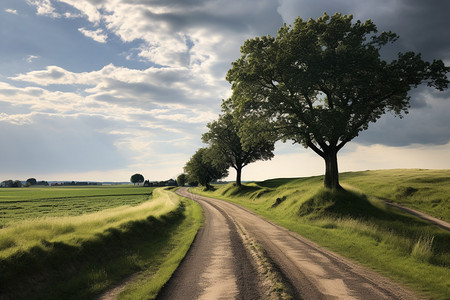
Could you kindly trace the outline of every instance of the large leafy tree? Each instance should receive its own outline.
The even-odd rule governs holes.
[[[242,56],[232,64],[232,68],[228,71],[227,80],[232,84],[234,104],[241,114],[251,117],[250,122],[256,117],[263,119],[271,124],[281,140],[290,140],[310,148],[324,159],[326,168],[324,184],[326,188],[341,189],[338,174],[337,154],[340,149],[389,110],[400,117],[408,111],[410,98],[407,92],[424,82],[440,91],[448,86],[447,74],[450,70],[441,60],[423,61],[421,55],[411,52],[399,53],[397,58],[389,63],[380,57],[380,48],[397,40],[397,35],[391,32],[383,32],[378,34],[376,25],[369,20],[352,22],[352,15],[335,14],[331,17],[325,14],[317,20],[311,19],[307,21],[297,18],[292,26],[285,25],[280,28],[276,37],[266,36],[247,40],[241,48]],[[251,132],[247,132],[246,136],[251,136]]]
[[[207,190],[211,188],[210,182],[220,179],[228,175],[228,169],[227,165],[223,163],[219,164],[213,161],[212,156],[214,155],[213,151],[209,148],[201,148],[197,150],[197,151],[186,164],[184,168],[184,172],[188,175],[189,181],[195,181],[204,186]]]
[[[209,144],[213,153],[212,158],[217,165],[223,163],[236,170],[236,185],[241,187],[241,179],[242,169],[249,164],[258,160],[267,160],[273,158],[274,144],[274,140],[267,132],[260,130],[259,123],[255,122],[249,123],[245,129],[252,131],[252,138],[247,140],[245,146],[239,135],[240,121],[232,111],[229,100],[223,101],[222,108],[222,113],[217,120],[208,124],[209,131],[203,134],[202,138],[203,142]]]

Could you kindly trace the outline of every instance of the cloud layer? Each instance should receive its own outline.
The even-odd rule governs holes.
[[[226,0],[157,0],[153,1],[105,0],[28,0],[25,6],[6,0],[0,25],[24,27],[22,40],[6,35],[9,47],[0,60],[0,117],[2,143],[8,146],[0,150],[1,175],[32,176],[36,174],[82,174],[86,176],[113,173],[122,176],[128,172],[142,172],[155,179],[167,179],[180,173],[184,164],[200,145],[200,136],[206,129],[205,125],[218,115],[221,99],[230,96],[230,87],[224,78],[233,61],[240,57],[239,48],[247,38],[269,34],[274,35],[283,22],[291,23],[297,16],[318,18],[325,11],[351,13],[358,19],[373,19],[381,30],[392,30],[401,36],[397,46],[387,50],[386,55],[407,50],[421,51],[426,59],[441,58],[450,63],[449,21],[445,14],[449,7],[448,1],[434,1],[433,5],[419,1],[368,1],[344,0],[334,1],[254,0],[248,1]],[[421,89],[412,94],[411,114],[401,121],[386,115],[354,141],[363,145],[407,146],[415,144],[446,145],[450,140],[447,121],[450,114],[447,93],[437,94],[427,89]],[[108,180],[125,180],[109,175]],[[296,147],[287,151],[296,152]]]

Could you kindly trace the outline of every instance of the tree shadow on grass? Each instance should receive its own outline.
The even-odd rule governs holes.
[[[434,255],[430,262],[437,265],[449,266],[450,264],[448,249],[450,248],[450,233],[433,225],[426,221],[397,209],[388,206],[381,202],[376,204],[372,203],[366,196],[349,191],[333,191],[326,189],[321,189],[312,197],[300,205],[298,212],[299,217],[305,217],[311,220],[324,218],[339,219],[353,219],[367,224],[371,224],[385,232],[390,232],[411,240],[416,241],[427,235],[434,237],[433,248]]]

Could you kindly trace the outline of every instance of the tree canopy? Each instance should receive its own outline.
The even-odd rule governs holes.
[[[264,131],[259,128],[257,123],[251,123],[251,128],[246,129],[252,131],[252,139],[248,139],[246,144],[244,145],[239,135],[240,119],[235,119],[237,115],[233,115],[230,105],[230,101],[223,101],[222,108],[222,113],[217,120],[208,124],[209,131],[203,134],[202,138],[203,142],[209,144],[213,153],[211,158],[215,164],[224,164],[236,170],[236,185],[240,186],[242,169],[247,165],[258,160],[267,160],[273,158],[274,144],[274,140]]]
[[[26,183],[29,183],[29,185],[35,185],[37,184],[37,180],[34,178],[30,178],[26,180]]]
[[[207,189],[210,189],[210,184],[212,181],[220,179],[228,175],[228,168],[226,164],[221,163],[213,162],[212,155],[214,155],[210,148],[201,148],[197,150],[197,151],[186,164],[184,168],[184,172],[188,174],[189,181],[193,182],[197,182],[203,186]]]
[[[130,180],[133,184],[140,183],[144,182],[144,176],[140,174],[136,173],[137,174],[132,175],[130,179]]]
[[[176,181],[177,181],[178,186],[184,186],[186,183],[188,179],[187,175],[184,173],[183,173],[178,176]]]
[[[410,98],[408,92],[423,82],[439,90],[447,89],[448,81],[447,74],[450,69],[440,60],[434,60],[430,63],[422,60],[420,55],[412,52],[400,53],[394,61],[387,62],[381,58],[380,51],[385,45],[395,42],[398,37],[394,32],[383,32],[378,34],[376,25],[371,20],[352,22],[352,16],[337,14],[330,16],[326,14],[316,20],[311,19],[307,21],[297,18],[292,26],[285,25],[280,28],[276,37],[265,36],[247,40],[241,48],[242,56],[232,64],[232,68],[228,71],[227,79],[232,85],[233,93],[232,98],[234,107],[251,122],[256,118],[262,119],[271,124],[279,139],[284,141],[289,140],[310,148],[324,159],[326,168],[324,185],[332,189],[341,189],[338,176],[337,153],[340,149],[389,110],[400,117],[408,111]],[[250,137],[252,132],[243,132],[243,137]]]

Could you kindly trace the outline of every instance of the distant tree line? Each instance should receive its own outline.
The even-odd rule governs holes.
[[[15,187],[21,187],[23,186],[21,181],[19,180],[5,180],[0,183],[0,187],[4,187],[8,188]]]
[[[30,178],[26,180],[25,184],[24,184],[19,180],[7,180],[3,181],[0,183],[0,187],[21,187],[26,186],[24,187],[37,186],[49,186],[49,183],[46,181],[38,181],[34,178]]]
[[[185,181],[182,181],[183,177],[182,175],[178,176],[178,180],[171,179],[163,181],[155,181],[145,180],[144,176],[142,174],[136,173],[137,174],[133,174],[130,178],[130,183],[131,181],[134,185],[143,183],[143,186],[148,187],[152,187],[173,186],[177,186],[179,185],[184,187]]]

